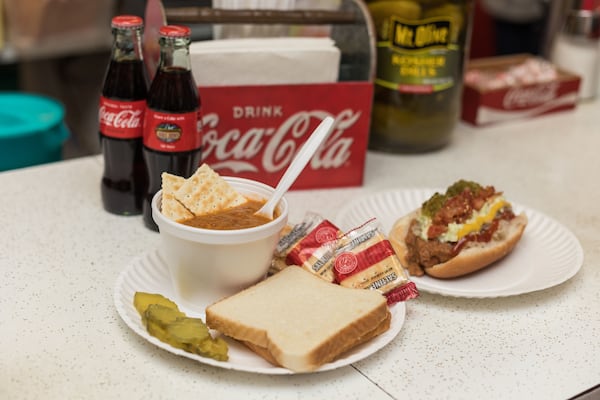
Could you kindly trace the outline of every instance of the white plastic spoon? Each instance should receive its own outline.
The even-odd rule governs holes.
[[[300,149],[288,167],[286,171],[280,180],[271,198],[254,214],[263,216],[269,219],[273,219],[273,214],[276,207],[282,197],[295,181],[315,152],[320,145],[329,134],[333,126],[334,118],[330,117],[326,117],[319,125]]]

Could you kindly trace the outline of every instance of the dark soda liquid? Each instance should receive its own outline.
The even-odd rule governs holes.
[[[120,139],[106,136],[99,132],[101,150],[104,155],[104,171],[101,183],[101,196],[105,210],[115,214],[126,215],[137,215],[143,212],[143,200],[147,190],[148,178],[142,150],[143,146],[143,141],[142,137],[130,139]],[[102,92],[103,96],[110,99],[124,101],[146,100],[148,83],[142,60],[115,61],[111,59],[106,75]]]
[[[191,71],[177,67],[169,67],[158,71],[153,81],[147,101],[148,109],[169,113],[184,113],[198,110],[200,106],[200,100],[197,87],[194,81]],[[183,152],[167,152],[157,151],[144,146],[143,151],[149,178],[147,194],[143,206],[143,214],[145,226],[158,232],[158,228],[152,217],[151,202],[153,197],[161,188],[161,173],[166,172],[187,178],[193,174],[200,165],[202,152],[202,148]]]

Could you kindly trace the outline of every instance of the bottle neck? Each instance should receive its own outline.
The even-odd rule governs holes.
[[[159,40],[161,51],[160,50],[159,69],[178,68],[180,69],[191,70],[191,65],[189,53],[189,45],[190,41],[189,38],[171,38],[161,37]]]
[[[143,60],[142,43],[142,29],[121,29],[115,28],[113,31],[112,59],[116,61],[137,60]]]

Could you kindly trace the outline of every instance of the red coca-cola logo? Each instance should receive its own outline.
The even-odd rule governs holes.
[[[141,118],[143,114],[143,110],[124,110],[116,113],[107,111],[105,107],[101,107],[99,111],[99,116],[101,123],[117,128],[137,128],[141,127]]]
[[[306,84],[255,86],[203,86],[199,88],[203,106],[203,161],[222,174],[257,180],[275,186],[294,156],[313,130],[325,116],[333,116],[336,121],[332,132],[297,179],[292,188],[296,189],[358,185],[362,183],[368,136],[373,87],[371,82],[340,82],[333,84]]]
[[[543,84],[527,87],[516,87],[508,90],[503,100],[503,108],[505,109],[526,108],[538,105],[543,104],[557,97],[557,92],[560,84],[556,82],[552,82],[547,84]]]
[[[239,129],[234,129],[224,132],[218,131],[220,119],[219,115],[215,113],[204,114],[203,123],[205,130],[203,142],[204,157],[213,157],[217,161],[211,164],[213,168],[218,169],[228,168],[235,172],[257,171],[257,167],[252,161],[256,156],[260,156],[262,169],[268,172],[275,172],[283,170],[291,161],[301,144],[307,139],[316,123],[331,114],[322,110],[296,112],[288,117],[278,126],[272,126],[252,127],[243,132]],[[311,169],[321,169],[342,167],[351,157],[354,138],[345,135],[346,130],[353,126],[361,116],[361,112],[347,109],[334,116],[336,120],[333,131],[311,160],[310,165]]]
[[[101,96],[99,108],[99,116],[100,130],[104,135],[117,138],[132,138],[141,137],[143,133],[143,121],[146,104],[146,100],[134,101],[121,101],[109,99]]]

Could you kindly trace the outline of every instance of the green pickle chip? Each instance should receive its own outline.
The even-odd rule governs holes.
[[[180,318],[185,316],[185,314],[176,309],[159,304],[151,304],[145,311],[142,319],[145,323],[148,332],[162,341],[164,341],[167,336],[166,330],[169,324],[176,322]]]
[[[199,343],[208,339],[210,336],[208,329],[201,319],[195,318],[190,318],[186,317],[177,320],[170,324],[166,328],[166,341],[174,347],[193,352],[191,349]]]
[[[158,304],[175,309],[175,310],[179,311],[178,307],[174,302],[167,298],[159,294],[153,293],[140,292],[136,292],[134,296],[134,306],[140,315],[141,315],[143,324],[146,325],[146,322],[144,314],[150,305],[154,304]]]
[[[227,344],[222,338],[218,337],[216,338],[212,338],[203,341],[193,348],[192,352],[199,355],[212,358],[221,361],[228,361],[228,349]]]
[[[173,301],[159,294],[136,292],[134,296],[134,306],[141,316],[143,322],[149,334],[170,345],[188,352],[220,361],[228,361],[228,345],[221,337],[213,338],[206,324],[199,318],[194,318],[186,316]]]

